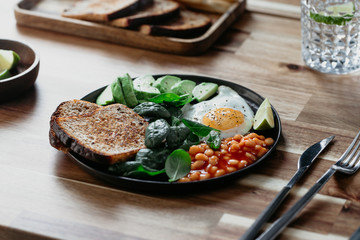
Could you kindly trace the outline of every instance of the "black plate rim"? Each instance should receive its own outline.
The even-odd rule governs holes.
[[[121,187],[136,190],[146,191],[157,190],[164,191],[180,189],[197,189],[202,186],[215,183],[220,183],[224,181],[230,180],[240,176],[245,172],[247,172],[259,164],[269,156],[275,150],[281,136],[282,126],[279,114],[273,106],[271,106],[272,108],[277,129],[275,133],[276,137],[273,145],[265,155],[249,166],[240,170],[215,178],[191,182],[174,182],[156,181],[139,179],[120,176],[113,175],[89,166],[86,162],[88,160],[82,158],[71,152],[67,153],[78,165],[92,175],[118,187]],[[259,99],[264,100],[264,97],[252,90],[239,84],[218,78],[203,75],[183,74],[171,74],[156,74],[152,75],[155,79],[162,76],[168,75],[177,76],[183,79],[193,80],[197,82],[201,79],[210,82],[215,82],[220,85],[224,85],[241,89],[258,97]],[[95,94],[99,94],[107,86],[105,86],[91,92],[80,99],[83,100],[87,100]],[[250,102],[246,97],[242,96],[248,104]]]

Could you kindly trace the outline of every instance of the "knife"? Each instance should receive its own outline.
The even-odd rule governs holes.
[[[300,157],[298,161],[298,168],[296,172],[288,183],[279,193],[274,199],[265,209],[255,221],[250,228],[246,231],[244,235],[241,236],[240,240],[253,240],[257,236],[259,232],[275,211],[280,205],[288,194],[291,189],[295,184],[301,177],[318,156],[334,138],[336,136],[331,136],[316,143],[308,148]]]
[[[349,240],[356,240],[360,239],[360,226],[353,234],[350,238]]]

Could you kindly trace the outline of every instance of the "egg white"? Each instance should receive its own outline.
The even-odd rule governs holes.
[[[219,86],[217,95],[211,99],[206,101],[201,102],[193,105],[189,104],[185,105],[182,109],[183,113],[183,118],[187,119],[201,123],[204,116],[209,112],[216,109],[223,108],[230,108],[241,112],[244,116],[244,122],[241,124],[233,128],[221,131],[221,138],[225,138],[232,137],[238,134],[244,135],[250,131],[253,125],[254,113],[250,107],[242,97],[238,95],[238,93],[229,87],[225,86]]]

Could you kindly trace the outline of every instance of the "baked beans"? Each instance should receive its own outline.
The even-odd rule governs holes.
[[[179,182],[185,182],[202,180],[221,176],[225,174],[230,173],[249,166],[268,152],[270,146],[274,144],[274,140],[255,133],[251,133],[244,136],[238,134],[231,138],[227,138],[221,141],[221,147],[217,150],[213,150],[205,142],[198,145],[194,145],[189,148],[189,154],[192,160],[191,169],[188,175],[180,179]]]

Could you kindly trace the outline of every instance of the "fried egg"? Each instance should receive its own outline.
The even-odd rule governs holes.
[[[232,137],[238,134],[244,135],[249,132],[253,124],[254,113],[250,107],[242,97],[238,95],[238,93],[229,87],[225,86],[219,86],[217,95],[211,99],[206,101],[191,105],[189,103],[182,108],[183,114],[183,118],[201,123],[207,126],[217,129],[221,131],[220,135],[222,139]]]

